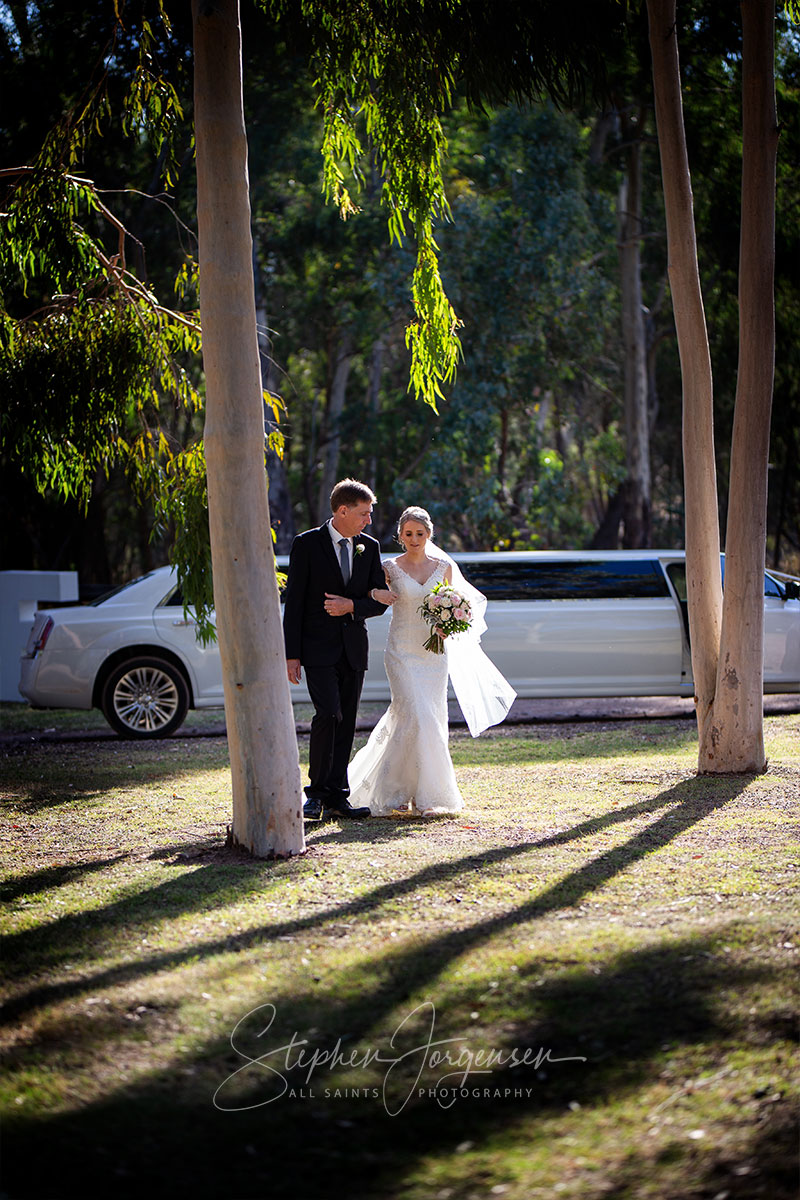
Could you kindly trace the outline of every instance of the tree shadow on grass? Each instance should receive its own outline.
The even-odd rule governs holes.
[[[693,777],[651,797],[601,814],[550,836],[487,852],[480,858],[504,857],[526,850],[558,846],[596,834],[640,816],[645,816],[670,806],[681,807],[676,822],[667,817],[665,829],[659,831],[664,835],[663,845],[717,808],[736,798],[748,786],[749,777],[714,778]],[[393,840],[398,837],[413,836],[423,831],[429,823],[424,819],[386,819],[374,818],[366,822],[351,822],[345,825],[332,823],[328,829],[323,825],[319,833],[315,827],[308,834],[308,848],[325,843],[347,843],[359,840],[371,842]],[[697,802],[699,812],[693,816],[691,809],[692,802]]]
[[[234,1200],[404,1197],[416,1186],[416,1195],[446,1194],[454,1200],[488,1194],[492,1185],[506,1183],[504,1156],[546,1164],[549,1154],[564,1155],[557,1139],[579,1135],[582,1121],[596,1119],[595,1165],[609,1164],[602,1195],[635,1196],[645,1186],[663,1199],[715,1194],[730,1184],[730,1196],[756,1195],[735,1186],[741,1154],[732,1159],[723,1144],[676,1141],[666,1159],[643,1138],[632,1148],[630,1107],[617,1134],[612,1105],[637,1104],[637,1092],[657,1083],[666,1055],[687,1048],[713,1070],[751,1036],[742,1020],[725,1011],[718,996],[771,985],[776,968],[741,965],[717,955],[712,941],[690,938],[624,952],[609,960],[599,976],[586,969],[561,973],[534,987],[535,953],[527,964],[532,984],[515,998],[516,1020],[504,1036],[504,1048],[552,1048],[552,1058],[586,1056],[587,1062],[529,1062],[465,1080],[466,1091],[445,1108],[433,1095],[441,1068],[415,1081],[413,1061],[386,1085],[386,1062],[369,1067],[364,1091],[336,1094],[349,1081],[345,1072],[319,1070],[304,1089],[300,1077],[277,1099],[264,1103],[275,1090],[265,1070],[254,1065],[238,1099],[254,1107],[224,1111],[212,1104],[216,1089],[247,1061],[249,1049],[233,1052],[225,1034],[209,1038],[200,1050],[130,1086],[115,1082],[108,1099],[42,1118],[19,1109],[6,1131],[6,1186],[11,1200],[59,1198],[77,1190],[85,1197],[158,1198],[188,1193],[196,1200]],[[393,1059],[388,1016],[402,1006],[407,978],[398,975],[389,990],[364,988],[357,1028],[351,1001],[339,999],[340,980],[322,994],[276,998],[283,1018],[266,1045],[253,1026],[253,1057],[261,1055],[323,1007],[326,1031],[333,1036],[347,1034]],[[759,1187],[774,1200],[795,1200],[789,1185],[795,1140],[784,1114],[771,1125],[756,1126],[748,1113],[740,1138],[757,1165]],[[441,1012],[436,1036],[463,1035],[460,1018]],[[461,1166],[469,1145],[487,1153],[478,1176]],[[422,946],[404,955],[414,977],[429,973]],[[472,1025],[465,1040],[473,1049],[486,1048],[480,1026]]]
[[[66,914],[44,924],[7,935],[4,940],[5,973],[7,981],[25,977],[39,969],[57,969],[65,962],[91,961],[110,939],[124,931],[136,945],[136,930],[150,931],[152,924],[194,912],[207,912],[223,904],[235,902],[250,893],[263,891],[267,865],[262,863],[260,872],[253,870],[249,863],[234,866],[216,864],[187,871],[180,876],[95,908]],[[144,963],[129,962],[111,972],[130,978],[150,973]],[[206,953],[203,946],[163,956],[174,963]],[[214,942],[217,953],[226,947],[225,938]],[[19,1001],[11,999],[7,1008],[19,1012]]]
[[[113,866],[128,857],[125,852],[108,858],[97,859],[45,868],[25,874],[12,876],[0,884],[0,902],[8,903],[23,897],[27,897],[52,890],[80,879],[89,873],[106,869]]]
[[[188,961],[237,950],[322,928],[327,923],[380,911],[384,903],[410,896],[427,884],[462,880],[465,873],[476,873],[541,847],[582,837],[635,816],[666,808],[664,815],[620,846],[605,851],[522,905],[482,921],[444,933],[437,942],[438,965],[504,930],[572,905],[735,798],[747,785],[747,779],[738,777],[698,787],[697,779],[683,782],[650,799],[581,824],[550,839],[479,852],[451,862],[432,864],[402,880],[380,885],[364,895],[296,919],[283,920],[160,954],[146,956],[70,980],[38,985],[9,998],[0,1021],[11,1023],[38,1006],[95,989],[130,982],[156,972],[173,969]],[[262,875],[245,867],[234,869],[213,865],[191,871],[174,880],[84,914],[69,914],[44,926],[11,935],[5,943],[9,977],[31,974],[42,959],[51,967],[63,961],[92,956],[95,945],[111,933],[198,909],[262,888]],[[297,863],[281,864],[282,871],[293,872]]]
[[[4,791],[6,804],[17,811],[32,814],[76,803],[86,805],[105,798],[117,789],[154,789],[172,787],[178,775],[182,780],[181,787],[189,786],[192,775],[229,768],[228,746],[225,740],[203,742],[202,747],[168,739],[161,741],[113,740],[98,758],[96,747],[79,744],[24,746],[6,753],[8,768]]]
[[[640,755],[649,755],[655,751],[672,752],[697,742],[697,721],[693,717],[669,722],[636,720],[591,724],[578,723],[556,727],[550,726],[546,731],[532,727],[491,732],[477,739],[462,736],[451,741],[451,750],[456,768],[462,768],[485,765],[490,762],[503,766],[552,763],[576,763],[624,756],[634,764]]]

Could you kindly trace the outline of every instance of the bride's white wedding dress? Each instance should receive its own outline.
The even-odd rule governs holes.
[[[456,812],[463,806],[448,748],[448,709],[447,705],[448,655],[426,651],[423,647],[431,629],[417,611],[425,595],[444,578],[448,563],[439,559],[424,584],[420,584],[394,562],[385,563],[389,584],[398,597],[391,609],[391,621],[384,658],[391,691],[391,704],[373,731],[366,746],[357,753],[349,766],[350,802],[354,807],[368,806],[374,815],[384,816],[412,805],[418,812],[430,814]]]

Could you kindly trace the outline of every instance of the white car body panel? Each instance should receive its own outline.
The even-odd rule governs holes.
[[[790,602],[783,601],[776,597],[768,596],[765,601],[764,650],[764,686],[780,690],[800,690],[796,688],[783,688],[783,682],[788,679],[797,679],[800,674],[800,620],[798,616],[798,601]]]
[[[675,602],[668,598],[647,602],[647,607],[637,600],[599,600],[493,601],[487,607],[487,631],[481,642],[494,663],[519,694],[549,697],[627,694],[675,694],[681,690],[682,633]],[[591,620],[587,620],[586,604],[592,605]]]
[[[154,613],[154,626],[159,639],[193,668],[192,689],[196,707],[211,707],[223,704],[223,687],[218,647],[215,641],[204,647],[197,637],[197,626],[191,616],[184,616],[182,607],[164,606],[156,609]]]
[[[668,595],[635,599],[490,599],[482,647],[521,697],[692,695],[690,656],[679,596],[667,575]],[[201,708],[223,705],[222,678],[217,645],[201,646],[194,623],[179,604],[166,604],[175,585],[171,569],[161,567],[94,605],[56,608],[38,613],[21,664],[20,692],[35,706],[91,709],[96,699],[95,682],[112,656],[130,649],[131,653],[167,654],[181,664],[191,689],[191,706]],[[800,600],[769,594],[765,598],[765,692],[800,692]],[[563,564],[637,558],[682,566],[684,554],[676,551],[598,552],[457,555],[467,568],[502,562],[503,569],[531,561]],[[389,613],[369,620],[370,662],[362,695],[364,700],[389,700],[389,686],[382,663],[390,619]],[[43,650],[34,647],[48,617],[55,623]],[[293,701],[308,701],[305,683],[290,688]]]

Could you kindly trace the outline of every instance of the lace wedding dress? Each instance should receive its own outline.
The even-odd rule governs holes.
[[[391,691],[391,704],[373,731],[366,746],[357,753],[348,769],[351,805],[368,806],[374,815],[382,816],[410,807],[427,814],[457,812],[463,805],[448,748],[448,709],[447,705],[448,655],[433,653],[422,648],[431,631],[417,610],[427,592],[445,577],[448,563],[439,559],[425,583],[421,585],[394,562],[384,563],[391,588],[398,596],[391,609],[391,621],[384,658]]]

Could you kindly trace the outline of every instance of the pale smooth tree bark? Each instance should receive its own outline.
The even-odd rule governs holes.
[[[286,855],[304,850],[300,771],[285,658],[271,539],[264,457],[264,421],[255,309],[246,137],[243,113],[239,0],[193,0],[195,75],[194,97],[197,169],[201,315],[206,393],[205,445],[215,602],[232,776],[233,806],[232,841],[257,856]]]
[[[684,126],[674,0],[647,0],[657,125],[667,220],[669,271],[683,383],[683,438],[688,602],[699,738],[700,772],[763,771],[763,584],[768,436],[774,354],[774,330],[771,262],[774,257],[774,171],[776,144],[772,50],[774,7],[770,0],[743,0],[744,113],[742,244],[740,271],[740,358],[731,474],[724,613],[722,592],[713,424],[713,387],[707,330],[700,286],[690,176]]]
[[[778,136],[774,76],[775,4],[770,0],[742,0],[742,186],[739,275],[739,361],[732,444],[726,541],[725,586],[720,654],[710,744],[701,748],[701,770],[762,771],[767,767],[763,741],[764,572],[765,565],[769,442],[774,374],[775,338],[774,284],[776,167]]]
[[[690,174],[685,136],[677,39],[675,0],[647,0],[657,129],[664,190],[668,249],[668,269],[681,367],[683,394],[683,448],[687,593],[695,696],[700,744],[706,743],[714,701],[722,616],[718,506],[714,449],[712,369],[699,273]]]

